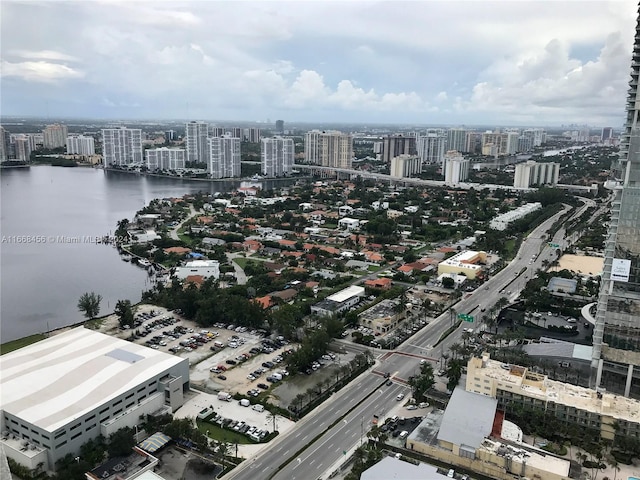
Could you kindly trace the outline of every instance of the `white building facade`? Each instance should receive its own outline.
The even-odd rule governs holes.
[[[521,218],[522,218],[531,213],[542,208],[541,203],[537,202],[532,203],[528,203],[513,210],[500,215],[499,215],[490,221],[489,227],[493,229],[502,231],[506,229],[510,223]]]
[[[268,177],[278,177],[290,174],[293,169],[294,161],[294,144],[293,139],[279,136],[261,139],[261,170],[262,174]]]
[[[447,138],[443,130],[436,129],[426,131],[426,135],[418,137],[418,147],[417,145],[418,154],[423,163],[434,164],[442,164],[444,159],[445,147]]]
[[[419,156],[404,154],[392,158],[390,166],[390,175],[394,177],[410,177],[419,174],[421,171],[421,160]]]
[[[186,148],[187,154],[186,163],[208,163],[208,153],[209,153],[207,141],[209,137],[209,126],[207,123],[200,121],[194,121],[186,123]]]
[[[534,161],[528,161],[516,165],[514,177],[514,187],[519,188],[528,188],[535,185],[557,185],[559,176],[559,163],[538,163]]]
[[[219,262],[214,260],[194,260],[186,263],[184,266],[176,268],[175,275],[178,279],[185,279],[190,276],[201,276],[204,278],[212,277],[219,280],[220,275]]]
[[[105,166],[123,166],[135,164],[140,166],[143,162],[142,143],[142,133],[141,129],[131,129],[123,127],[112,129],[102,129],[103,145],[103,162]]]
[[[209,158],[207,166],[207,170],[211,178],[217,179],[226,178],[240,177],[241,171],[241,160],[240,149],[241,143],[240,138],[234,137],[230,134],[225,134],[220,137],[212,137],[207,140],[209,152]]]
[[[164,147],[163,148],[153,149],[147,149],[145,152],[146,167],[150,170],[177,170],[185,168],[186,154],[186,149],[171,149]]]
[[[0,380],[0,429],[4,432],[0,441],[7,456],[26,466],[42,462],[45,470],[55,468],[55,462],[68,454],[77,455],[84,443],[101,435],[107,437],[120,428],[138,425],[142,416],[164,409],[171,414],[184,403],[184,393],[189,387],[189,361],[169,354],[87,329],[78,327],[7,354],[0,357],[0,366],[3,374]]]
[[[457,151],[449,151],[445,154],[444,163],[444,169],[445,185],[456,185],[467,180],[469,175],[470,161],[466,159]]]
[[[94,138],[90,136],[79,135],[77,136],[71,136],[67,137],[66,143],[67,149],[67,154],[79,155],[88,156],[95,154],[95,143]]]

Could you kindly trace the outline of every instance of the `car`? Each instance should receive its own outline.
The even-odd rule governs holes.
[[[227,378],[227,377],[221,374],[216,377],[221,380],[226,380]]]
[[[396,400],[399,401],[403,400],[405,397],[406,396],[402,393],[401,393],[397,395]]]
[[[254,375],[250,374],[247,377],[247,379],[251,380],[249,381],[253,381],[257,378]]]
[[[235,365],[238,363],[234,360],[226,360],[226,362],[224,363],[231,365]]]
[[[454,469],[450,469],[447,474],[447,477],[450,478],[454,478],[455,474],[455,470]]]
[[[420,409],[429,407],[431,405],[427,402],[422,402],[418,405],[418,409],[419,407]]]
[[[410,405],[405,408],[408,410],[415,410],[419,408],[415,405]]]
[[[260,388],[264,390],[266,390],[270,387],[269,386],[263,383],[259,383],[258,382],[257,387]]]
[[[393,382],[389,379],[388,381],[387,379],[386,385],[388,386],[392,386],[393,384]]]

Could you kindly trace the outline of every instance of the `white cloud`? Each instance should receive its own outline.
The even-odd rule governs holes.
[[[76,57],[59,52],[51,50],[29,51],[31,50],[15,50],[10,53],[19,57],[29,59],[43,60],[60,61],[79,61]]]
[[[448,99],[448,95],[446,91],[440,91],[435,97],[435,101],[439,102],[443,102],[447,100]]]
[[[13,63],[3,60],[1,63],[1,74],[5,77],[18,77],[26,81],[39,82],[53,82],[65,79],[75,79],[84,77],[84,72],[72,68],[65,65],[42,61],[38,61],[34,62],[30,61]]]

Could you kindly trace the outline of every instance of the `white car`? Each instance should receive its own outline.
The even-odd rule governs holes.
[[[396,400],[399,401],[403,400],[405,398],[405,394],[401,393],[397,395]]]

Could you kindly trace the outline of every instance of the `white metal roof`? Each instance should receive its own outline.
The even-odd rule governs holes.
[[[185,360],[168,354],[84,328],[78,327],[0,357],[0,409],[48,431],[52,432],[76,418],[108,402],[112,399]]]
[[[340,303],[345,301],[355,296],[360,295],[364,295],[365,290],[364,287],[356,286],[351,286],[344,289],[326,298],[339,303]]]

